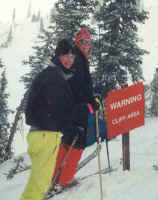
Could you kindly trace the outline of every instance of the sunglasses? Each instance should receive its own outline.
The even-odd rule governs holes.
[[[90,46],[92,46],[92,41],[86,40],[79,40],[79,43],[84,45],[87,44]]]

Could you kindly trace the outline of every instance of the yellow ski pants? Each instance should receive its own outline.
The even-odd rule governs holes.
[[[59,146],[61,142],[61,136],[60,132],[44,131],[33,131],[29,133],[27,137],[28,147],[28,153],[30,157],[32,164],[30,175],[28,182],[20,199],[21,200],[42,200],[44,194],[48,189],[51,183],[52,178],[53,174],[56,164],[56,159],[59,148]]]

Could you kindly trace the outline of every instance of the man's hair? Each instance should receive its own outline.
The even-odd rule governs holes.
[[[55,57],[58,57],[62,55],[71,54],[69,53],[74,54],[74,50],[72,46],[67,39],[63,39],[59,41],[55,50]]]

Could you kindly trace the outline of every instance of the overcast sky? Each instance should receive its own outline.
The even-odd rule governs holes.
[[[51,8],[53,7],[53,2],[56,0],[0,0],[0,21],[6,22],[11,20],[12,15],[14,7],[16,10],[16,18],[18,19],[22,19],[26,17],[28,7],[30,2],[31,2],[32,10],[36,12],[37,11],[40,9],[43,13],[48,13]]]

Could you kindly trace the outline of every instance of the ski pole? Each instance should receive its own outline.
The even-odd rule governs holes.
[[[111,169],[110,158],[109,153],[108,142],[108,138],[106,138],[106,145],[107,155],[108,163],[109,171]]]
[[[107,155],[108,162],[109,172],[111,168],[110,159],[109,152],[108,139],[108,134],[106,129],[104,125],[104,130],[107,134],[106,135],[106,142],[105,140],[106,145]],[[104,112],[103,114],[103,119],[106,124]]]
[[[97,146],[98,160],[98,164],[99,176],[100,190],[101,200],[103,200],[103,193],[102,180],[102,176],[101,165],[100,150],[99,137],[99,133],[98,118],[98,111],[96,111],[95,115],[96,113],[96,132],[97,142]]]
[[[109,172],[111,168],[110,159],[109,153],[108,142],[108,135],[106,134],[106,144],[107,156],[108,162]],[[96,100],[100,105],[101,103],[100,107],[100,109],[101,107],[100,112],[103,118],[103,120],[106,124],[105,117],[103,110],[103,105],[101,101],[98,101],[100,100],[96,98]],[[105,125],[104,128],[105,133],[107,132],[105,128]]]
[[[67,152],[66,153],[66,154],[61,163],[56,174],[53,179],[51,183],[49,188],[48,189],[45,193],[42,199],[42,200],[46,200],[46,198],[48,194],[52,187],[53,188],[55,184],[58,180],[59,180],[61,172],[70,153],[72,149],[76,143],[77,140],[79,136],[77,134],[72,142],[71,146],[69,147]]]

